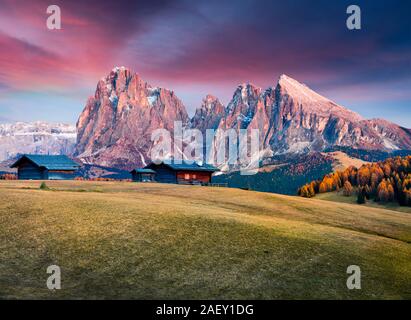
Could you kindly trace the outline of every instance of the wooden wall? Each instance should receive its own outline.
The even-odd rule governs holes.
[[[177,174],[177,179],[179,183],[190,183],[194,182],[209,183],[211,182],[211,173],[209,172],[197,171],[199,172],[193,171],[178,171]]]
[[[58,171],[56,170],[50,171],[51,170],[47,171],[47,177],[45,177],[45,179],[54,180],[73,180],[75,176],[75,171]]]
[[[172,170],[168,167],[161,164],[162,165],[152,167],[152,169],[156,171],[155,177],[155,181],[162,183],[177,183],[177,181],[176,172]]]
[[[75,175],[75,171],[70,171],[48,170],[40,168],[29,161],[25,161],[20,164],[18,168],[18,179],[21,180],[70,180],[74,179]]]
[[[155,178],[155,174],[142,173],[138,173],[134,172],[132,174],[132,181],[138,182],[147,181],[155,181],[154,176]]]
[[[18,179],[21,180],[37,180],[48,179],[46,178],[45,177],[45,170],[41,170],[40,168],[28,161],[21,163],[19,167],[18,168]]]
[[[202,184],[210,183],[212,174],[211,172],[183,170],[176,171],[163,164],[158,165],[152,164],[148,167],[156,172],[155,177],[155,181],[162,183],[204,183]]]

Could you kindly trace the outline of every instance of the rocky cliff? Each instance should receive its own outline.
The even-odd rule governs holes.
[[[174,121],[182,121],[183,124],[187,124],[189,120],[185,107],[172,91],[162,88],[150,86],[136,74],[132,74],[127,68],[114,68],[109,75],[99,81],[94,96],[89,98],[86,105],[77,122],[77,130],[78,134],[77,141],[76,156],[88,163],[130,169],[134,167],[145,165],[148,161],[149,153],[151,149],[151,134],[154,129],[162,128],[172,131],[174,127]]]

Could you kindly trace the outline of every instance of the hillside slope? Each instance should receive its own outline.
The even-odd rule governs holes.
[[[365,164],[369,163],[369,162],[353,157],[350,156],[343,152],[339,151],[335,151],[335,152],[324,153],[324,155],[329,155],[334,159],[333,164],[332,166],[334,171],[340,170],[344,170],[349,167],[352,166],[358,168]]]
[[[348,204],[232,189],[172,185],[98,182],[46,182],[51,191],[38,190],[39,182],[0,181],[0,298],[172,298],[293,299],[306,298],[377,299],[411,298],[411,215],[377,208],[364,208]],[[51,292],[45,286],[47,265],[56,264],[62,268],[62,290]],[[346,290],[347,266],[355,264],[362,268],[362,290]]]

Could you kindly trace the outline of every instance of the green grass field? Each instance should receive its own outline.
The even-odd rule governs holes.
[[[411,299],[411,214],[378,208],[233,189],[192,186],[106,182],[46,182],[50,190],[39,190],[40,181],[0,181],[0,298],[81,299],[271,299]],[[60,265],[62,272],[62,290],[51,291],[46,288],[46,267],[53,264]],[[362,272],[362,290],[348,290],[346,286],[346,270],[348,265],[359,265]]]
[[[357,196],[354,191],[351,196],[344,196],[341,191],[339,192],[330,192],[317,194],[315,197],[317,199],[331,201],[335,202],[339,202],[357,205]],[[393,202],[385,203],[376,202],[372,200],[366,200],[366,203],[360,206],[368,207],[379,208],[397,211],[401,212],[410,213],[411,215],[411,207],[400,206],[397,202]]]

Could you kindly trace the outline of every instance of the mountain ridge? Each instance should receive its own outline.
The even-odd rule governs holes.
[[[126,169],[144,165],[150,161],[148,156],[152,146],[149,137],[153,130],[163,128],[172,131],[174,121],[182,121],[184,127],[200,129],[203,133],[208,129],[260,130],[260,148],[265,156],[287,153],[301,153],[313,151],[322,151],[329,146],[342,146],[368,150],[394,150],[411,149],[411,131],[386,120],[380,119],[369,120],[321,95],[298,81],[284,74],[280,76],[276,84],[264,90],[250,83],[242,83],[237,86],[229,103],[225,107],[216,96],[208,94],[196,110],[192,118],[189,117],[183,103],[172,90],[152,86],[125,67],[117,67],[99,81],[94,96],[90,97],[77,123],[78,138],[75,155],[87,162],[107,166],[118,166]]]
[[[42,121],[37,121],[33,122],[22,122],[6,123],[0,124],[0,162],[14,157],[20,154],[29,153],[56,154],[64,154],[71,155],[74,151],[76,139],[76,127],[72,125],[61,123],[50,123]]]
[[[260,130],[260,149],[264,158],[275,155],[301,153],[316,151],[320,152],[331,147],[349,147],[355,149],[393,151],[411,149],[411,130],[381,118],[367,119],[321,95],[289,76],[284,74],[279,77],[276,85],[263,89],[249,82],[238,84],[230,101],[225,105],[215,96],[207,94],[190,119],[183,103],[172,90],[153,86],[144,81],[139,75],[124,67],[115,67],[109,74],[98,81],[94,95],[88,98],[86,105],[78,119],[76,129],[64,124],[49,124],[44,122],[0,124],[1,160],[23,153],[73,154],[85,163],[127,169],[147,164],[150,160],[149,155],[152,146],[150,138],[152,131],[161,127],[173,131],[174,121],[181,121],[185,127],[198,129],[204,134],[207,129]],[[68,130],[70,136],[58,135],[61,130]],[[41,127],[47,127],[48,133],[42,132]],[[18,150],[11,145],[21,145]]]

